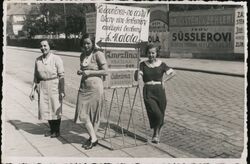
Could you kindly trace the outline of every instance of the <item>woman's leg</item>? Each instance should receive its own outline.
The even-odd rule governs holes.
[[[54,120],[48,120],[48,122],[50,130],[46,132],[45,132],[44,136],[47,137],[51,136],[53,132],[53,126],[52,121]]]
[[[49,125],[50,129],[51,134],[53,131],[53,129],[52,120],[48,120]]]
[[[61,136],[60,135],[60,128],[61,118],[57,120],[51,120],[54,122],[52,124],[54,128],[53,133],[51,136],[53,138]]]
[[[60,130],[61,118],[57,120],[56,121],[56,126],[55,131],[56,133],[60,133]]]
[[[100,121],[97,122],[91,125],[95,125],[93,127],[96,135],[100,124]]]
[[[156,126],[155,128],[154,126],[154,132],[152,142],[158,144],[159,143],[160,131],[160,126]]]
[[[160,126],[156,126],[154,129],[154,132],[153,137],[155,137],[159,138],[160,130]]]
[[[90,121],[90,120],[86,122],[85,125],[85,126],[87,130],[89,135],[90,135],[91,141],[91,142],[95,142],[97,140],[97,136],[96,135],[95,130],[91,122]]]
[[[97,145],[98,141],[94,128],[91,122],[92,121],[87,121],[85,125],[88,132],[90,136],[90,142],[86,142],[88,143],[85,145],[82,146],[87,150],[92,148],[92,147]]]

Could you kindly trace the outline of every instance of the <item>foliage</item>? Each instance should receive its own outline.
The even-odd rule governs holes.
[[[39,15],[34,15],[30,13],[34,13],[35,8],[33,8],[27,16],[26,19],[23,30],[29,31],[28,32],[30,37],[33,37],[34,35],[41,34],[39,35],[48,34],[54,34],[60,35],[58,34],[65,33],[67,38],[70,34],[73,34],[78,35],[82,33],[85,33],[86,29],[85,24],[85,13],[89,12],[94,11],[95,7],[94,4],[84,4],[86,3],[81,4],[69,3],[65,4],[61,3],[50,3],[46,4],[41,4],[39,7]]]
[[[6,33],[9,35],[14,35],[13,29],[12,26],[12,22],[10,18],[8,20],[7,18],[6,31],[7,29]]]
[[[28,32],[30,38],[36,35],[42,35],[51,34],[58,35],[64,33],[67,37],[72,34],[79,35],[86,32],[86,28],[85,13],[91,12],[95,11],[95,4],[93,3],[43,3],[33,7],[27,16],[23,29],[23,30]],[[205,5],[185,4],[179,5],[181,4],[169,4],[169,11],[175,11],[198,10],[202,10],[222,8],[236,7],[231,5]],[[7,26],[11,26],[10,22],[7,22]],[[13,28],[7,28],[8,30]]]
[[[45,34],[46,32],[47,24],[46,26],[45,17],[41,14],[39,13],[40,11],[38,13],[36,12],[37,10],[38,9],[34,6],[33,6],[30,11],[28,15],[26,16],[23,28],[23,31],[27,31],[28,33],[28,37],[32,38],[35,35]],[[34,14],[32,13],[36,13],[38,14]]]

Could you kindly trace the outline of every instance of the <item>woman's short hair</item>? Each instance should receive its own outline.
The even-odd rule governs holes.
[[[41,45],[41,42],[46,41],[48,44],[50,48],[50,49],[54,49],[55,48],[55,44],[52,40],[48,39],[44,39],[40,41],[40,43]]]
[[[84,46],[83,45],[84,39],[89,38],[92,42],[93,46],[95,43],[95,37],[87,33],[83,35],[82,36],[80,40],[80,47]]]
[[[157,49],[156,50],[157,56],[159,56],[160,50],[159,46],[155,44],[151,43],[149,43],[146,48],[146,52],[145,50],[146,54],[148,54],[148,51],[153,48]]]

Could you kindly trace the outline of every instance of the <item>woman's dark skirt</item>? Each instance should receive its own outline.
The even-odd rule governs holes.
[[[146,108],[146,109],[150,124],[150,128],[160,127],[163,125],[164,121],[165,110],[166,108],[167,103],[165,91],[162,85],[158,84],[154,85],[145,85],[143,89],[143,93],[144,101]]]

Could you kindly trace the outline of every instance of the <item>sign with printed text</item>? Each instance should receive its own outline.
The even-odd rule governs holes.
[[[175,12],[170,13],[170,47],[171,52],[180,52],[203,53],[232,53],[234,48],[234,9],[228,9],[226,10],[216,10],[216,13],[214,10],[204,11]]]
[[[91,34],[95,34],[96,30],[96,12],[92,12],[90,13],[86,13],[86,29],[87,33]]]
[[[243,8],[239,8],[235,10],[235,22],[234,39],[234,52],[237,53],[244,53],[244,13]]]
[[[131,69],[132,68],[137,69],[139,53],[138,50],[105,50],[106,59],[108,64],[108,68],[111,69],[122,69],[127,68]]]
[[[104,81],[104,87],[107,88],[116,88],[131,87],[137,84],[138,83],[134,80],[134,76],[135,70],[133,69],[110,69],[107,78],[106,76],[106,81]]]
[[[150,14],[149,9],[137,7],[106,4],[96,4],[96,31],[95,44],[103,49],[104,49],[106,58],[108,63],[109,73],[105,80],[105,88],[131,87],[137,84],[134,79],[134,73],[138,66],[140,53],[140,49],[145,46],[145,44],[148,40],[149,26],[149,22]]]
[[[97,24],[96,25],[96,43],[99,47],[128,48],[140,48],[134,46],[134,45],[144,41],[148,41],[149,18],[149,10],[144,8],[135,7],[129,6],[125,6],[105,4],[97,4],[96,7],[97,16],[96,19]]]

